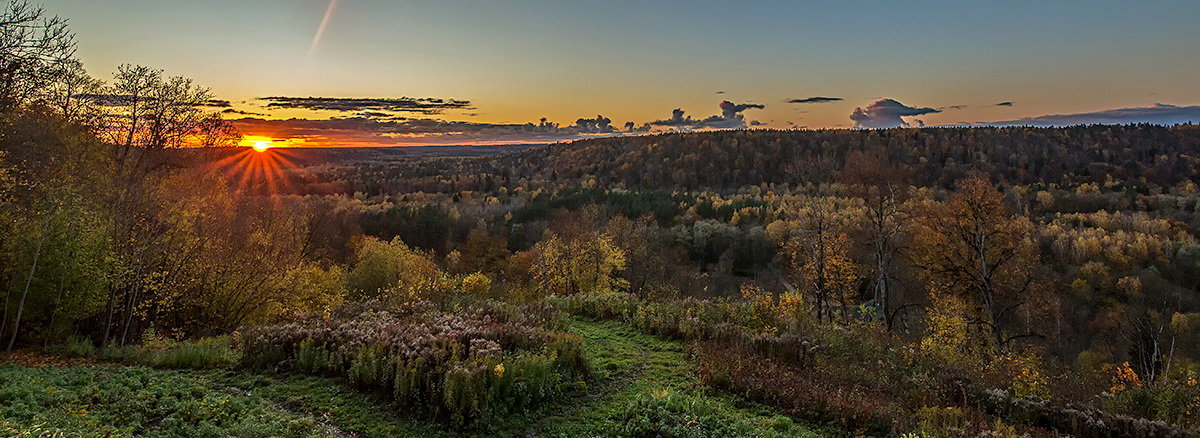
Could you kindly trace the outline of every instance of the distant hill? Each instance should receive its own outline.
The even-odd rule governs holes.
[[[1102,182],[1107,178],[1169,186],[1194,179],[1200,173],[1200,126],[1189,125],[1170,127],[1142,124],[1138,125],[1099,125],[1056,128],[1009,127],[927,128],[873,130],[744,130],[594,139],[540,146],[484,159],[466,166],[473,171],[519,178],[573,179],[593,177],[604,183],[635,187],[672,188],[725,188],[766,183],[820,183],[834,181],[850,153],[861,152],[912,172],[918,185],[949,185],[973,170],[981,170],[1001,182],[1024,184]]]
[[[602,186],[662,190],[730,190],[749,185],[774,184],[817,184],[838,181],[848,166],[859,172],[865,164],[894,170],[916,185],[947,187],[972,172],[981,172],[1000,184],[1063,184],[1102,183],[1110,178],[1133,190],[1145,192],[1154,186],[1173,186],[1200,177],[1200,126],[1171,126],[1145,125],[1101,125],[1058,128],[1008,127],[918,128],[875,130],[739,130],[602,138],[546,145],[343,148],[276,148],[264,152],[278,163],[291,183],[287,192],[328,194],[486,191],[524,181],[562,183],[593,179]],[[180,156],[215,162],[237,154],[258,154],[243,148],[174,151]]]

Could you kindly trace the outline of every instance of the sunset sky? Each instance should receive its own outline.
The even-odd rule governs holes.
[[[386,145],[533,142],[659,131],[743,128],[832,128],[978,124],[1043,124],[1200,121],[1200,10],[1192,0],[1166,1],[830,1],[592,1],[209,0],[194,2],[151,0],[47,0],[47,11],[68,18],[79,42],[79,56],[94,76],[108,79],[119,64],[130,63],[165,69],[168,74],[192,77],[232,104],[227,113],[244,134],[295,145]],[[556,126],[535,126],[543,116]]]

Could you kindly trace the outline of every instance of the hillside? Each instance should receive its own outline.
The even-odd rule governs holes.
[[[299,192],[374,194],[421,192],[487,191],[521,182],[574,183],[590,179],[603,186],[645,190],[731,190],[750,185],[786,185],[824,184],[856,177],[847,167],[859,169],[886,164],[895,174],[918,186],[947,187],[973,172],[988,176],[995,183],[1010,185],[1053,184],[1068,186],[1117,180],[1138,191],[1184,183],[1200,169],[1200,126],[1102,125],[1061,128],[939,128],[872,130],[774,130],[722,131],[588,139],[540,146],[456,148],[386,148],[320,152],[310,149],[272,151],[286,161],[282,171]]]
[[[496,173],[528,178],[571,178],[596,177],[600,183],[642,188],[734,188],[746,185],[826,183],[834,181],[851,154],[860,153],[910,172],[918,186],[948,186],[973,170],[1008,184],[1105,182],[1106,177],[1121,181],[1138,180],[1167,187],[1186,180],[1200,169],[1200,126],[1165,127],[1154,125],[1100,125],[1059,128],[925,128],[877,130],[727,131],[597,139],[535,147],[494,160]]]

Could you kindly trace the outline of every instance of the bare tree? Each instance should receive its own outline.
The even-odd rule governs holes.
[[[190,146],[197,137],[207,134],[208,130],[228,128],[213,120],[219,120],[215,113],[204,108],[211,104],[213,95],[209,89],[196,85],[191,79],[182,77],[165,77],[162,70],[142,66],[122,65],[114,76],[114,82],[108,94],[93,96],[96,101],[108,109],[106,130],[111,143],[127,148],[161,149]]]
[[[74,36],[67,26],[67,20],[54,16],[47,16],[43,8],[31,5],[27,0],[13,0],[0,13],[0,112],[7,112],[30,100],[35,99],[62,72],[61,64],[72,59],[76,48]]]
[[[885,322],[890,331],[897,315],[904,306],[896,306],[893,302],[895,290],[894,266],[910,217],[903,207],[904,202],[908,195],[910,173],[895,165],[881,153],[852,152],[846,158],[846,163],[838,179],[852,188],[852,192],[865,200],[866,216],[864,224],[871,247],[870,256],[871,265],[869,269],[871,286],[873,294],[872,303],[876,309],[875,318]]]
[[[105,84],[100,80],[90,76],[78,60],[69,60],[60,64],[58,74],[54,81],[49,85],[45,102],[50,108],[56,111],[69,122],[98,128],[103,114],[102,109],[92,97],[104,93]]]

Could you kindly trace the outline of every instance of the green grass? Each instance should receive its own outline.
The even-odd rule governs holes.
[[[423,416],[396,411],[378,398],[352,390],[336,379],[289,374],[269,375],[220,370],[174,370],[111,366],[62,368],[29,368],[0,364],[0,436],[184,436],[193,437],[354,436],[370,437],[463,436],[462,432],[425,420]],[[597,376],[584,391],[521,416],[506,418],[472,434],[480,436],[653,436],[676,437],[739,436],[784,437],[823,436],[836,433],[809,428],[765,406],[699,385],[692,362],[682,344],[642,333],[622,323],[574,319],[568,329],[584,336],[587,353],[594,362]]]
[[[168,437],[182,436],[201,437],[237,436],[254,437],[295,436],[322,436],[319,420],[302,415],[275,409],[263,400],[239,394],[205,379],[200,373],[167,371],[136,367],[27,368],[0,364],[0,436],[67,436],[90,437],[125,436]]]
[[[588,356],[593,359],[598,378],[588,394],[556,408],[557,412],[540,419],[530,430],[546,436],[609,436],[630,434],[626,423],[639,423],[637,415],[649,408],[678,408],[685,405],[690,412],[673,412],[676,421],[695,416],[700,424],[722,424],[723,428],[710,431],[694,427],[690,433],[675,434],[662,430],[654,431],[663,436],[776,436],[798,437],[831,435],[831,431],[819,431],[796,422],[767,406],[747,401],[737,396],[708,388],[698,383],[693,363],[681,343],[642,333],[624,323],[615,321],[597,322],[576,318],[571,325],[571,330],[584,336]]]

